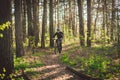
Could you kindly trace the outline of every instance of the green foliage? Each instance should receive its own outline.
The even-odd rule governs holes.
[[[32,54],[32,56],[36,56],[39,57],[43,56],[43,53],[39,52],[34,53],[36,54]]]
[[[8,29],[11,23],[9,21],[1,25],[0,26],[0,30],[3,31],[5,31],[3,30],[7,28]],[[4,34],[0,33],[0,37],[3,37],[3,35]]]
[[[69,58],[68,53],[66,53],[61,56],[61,61],[64,63],[69,63]]]
[[[109,68],[110,60],[107,60],[104,56],[98,55],[91,55],[90,57],[86,59],[87,58],[79,58],[77,59],[80,64],[81,62],[81,64],[80,68],[83,69],[86,74],[96,77],[101,78],[101,77],[104,78],[106,77],[108,70],[110,67]]]
[[[16,79],[18,80],[24,80],[24,78],[22,77],[18,78]]]
[[[3,73],[0,74],[0,79],[2,79],[3,80],[5,77],[6,70],[7,69],[3,68]]]
[[[3,34],[0,33],[0,38],[3,37]]]
[[[11,80],[16,80],[13,78],[14,74],[13,73],[8,75],[9,76],[6,76],[6,72],[7,72],[5,68],[3,68],[3,73],[0,74],[0,80],[4,80],[6,77],[10,79]]]
[[[62,62],[71,66],[72,66],[76,65],[76,61],[75,60],[71,60],[69,59],[69,55],[70,54],[66,53],[61,56],[61,60]]]
[[[80,39],[83,40],[84,40],[84,36],[80,36]]]
[[[75,60],[71,61],[69,63],[70,66],[73,66],[77,64]]]
[[[31,64],[27,67],[30,68],[34,68],[39,67],[44,65],[41,61],[37,60],[35,61],[33,61],[35,62]]]
[[[23,69],[24,70],[28,68],[40,67],[40,66],[44,65],[41,61],[37,60],[31,61],[31,62],[27,60],[29,59],[25,58],[21,57],[22,58],[16,58],[14,61],[15,70],[18,70]]]
[[[118,53],[120,53],[120,47],[118,47],[117,50]]]
[[[97,45],[99,46],[89,48],[87,47],[80,48],[80,47],[75,49],[75,48],[68,49],[70,50],[68,51],[67,51],[63,54],[62,54],[61,58],[60,58],[62,62],[68,65],[78,69],[78,70],[82,70],[84,73],[93,77],[95,77],[103,79],[108,79],[113,80],[114,77],[119,78],[120,74],[120,60],[117,55],[117,51],[119,54],[120,48],[116,47],[111,47],[111,45],[102,46],[104,45]],[[116,61],[116,58],[118,62],[117,63],[113,62]],[[73,45],[71,46],[73,47]]]
[[[102,45],[101,50],[107,51],[109,47],[103,46]]]
[[[8,29],[11,23],[9,21],[1,25],[0,26],[0,30],[2,30],[3,31],[6,27]]]
[[[15,70],[24,69],[28,67],[29,65],[29,64],[26,59],[25,59],[21,57],[22,58],[18,58],[14,59],[14,62]]]
[[[29,55],[22,57],[18,58],[14,58],[15,74],[17,75],[21,74],[23,72],[29,75],[30,75],[29,72],[33,73],[31,76],[33,76],[34,72],[35,72],[35,68],[37,68],[43,66],[44,64],[45,63],[41,62],[40,57],[44,56],[43,55],[43,53],[39,52],[35,52],[35,54],[32,54],[28,56]],[[16,80],[24,80],[21,76],[19,79],[17,78]]]
[[[100,51],[99,50],[105,51],[109,50],[109,47],[103,46],[99,46],[101,47],[94,47],[95,52],[96,51]]]
[[[44,65],[40,60],[36,59],[31,59],[31,57],[29,55],[30,58],[29,59],[25,57],[17,58],[14,59],[14,63],[15,69],[16,74],[19,74],[19,70],[24,70],[27,74],[27,72],[32,71],[33,67],[34,68],[40,67]],[[16,79],[18,80],[24,80],[24,78],[22,77],[18,78]],[[34,55],[34,57],[35,57],[35,56]]]
[[[29,36],[30,44],[30,45],[33,49],[35,46],[35,37],[33,36]]]
[[[108,61],[102,56],[92,56],[88,59],[87,64],[87,66],[90,68],[96,70],[94,69],[101,71],[101,72],[105,72],[107,68],[108,63],[109,65],[109,61]]]

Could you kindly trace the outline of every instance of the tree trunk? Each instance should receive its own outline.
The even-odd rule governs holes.
[[[56,15],[57,11],[57,9],[56,0],[54,5],[56,6],[54,6],[55,10],[55,15],[54,13],[55,17],[55,28],[54,26],[55,29],[54,30],[55,32],[57,25],[58,27],[57,22],[57,13]]]
[[[72,24],[73,36],[77,36],[77,31],[75,23],[77,22],[75,22],[76,14],[76,0],[74,0],[72,1],[74,6],[72,7],[74,8],[72,14],[73,12],[72,21],[73,23]]]
[[[106,22],[105,20],[106,24],[106,33],[107,39],[106,37],[108,45],[110,42],[110,33],[109,35],[110,31],[110,28],[109,19],[110,21],[109,16],[111,13],[110,14],[108,9],[110,8],[107,8],[107,6],[108,2],[106,0],[106,7],[105,5],[106,15]]]
[[[90,47],[91,45],[91,0],[87,0],[87,46]]]
[[[37,46],[39,41],[39,0],[33,0],[33,25],[35,29],[34,28],[35,32],[34,30],[35,38],[35,46]]]
[[[22,0],[22,6],[23,4],[22,9],[22,20],[23,32],[23,42],[27,41],[26,40],[26,35],[27,37],[26,31],[27,27],[26,29],[27,25],[26,27],[26,16],[27,18],[26,13],[26,0]]]
[[[43,16],[42,29],[41,44],[41,47],[44,48],[45,48],[45,28],[47,21],[47,0],[44,0],[44,5]]]
[[[118,39],[117,40],[119,48],[120,46],[120,20],[119,11],[120,13],[119,8],[117,8],[117,35]]]
[[[21,0],[16,0],[14,1],[15,3],[15,34],[16,40],[15,38],[16,42],[16,56],[19,57],[23,56],[24,55],[23,44],[23,34],[22,21],[22,5]]]
[[[78,6],[79,18],[79,31],[80,43],[81,46],[85,46],[85,39],[84,28],[84,24],[83,20],[84,22],[83,15],[83,1],[81,0],[77,0],[78,2]]]
[[[94,30],[93,39],[96,40],[96,29],[97,31],[96,25],[98,17],[98,13],[100,5],[100,0],[98,0],[98,6],[96,11],[96,15],[94,25]]]
[[[57,27],[61,26],[60,25],[59,14],[59,0],[57,0]]]
[[[105,10],[106,4],[106,0],[103,0],[103,21],[101,34],[103,42],[102,42],[104,46],[105,44],[105,39],[106,33],[105,29],[106,25],[105,21],[107,20],[105,20],[106,18],[105,12],[106,14]]]
[[[66,1],[64,0],[64,13],[63,17],[64,23],[63,22],[64,25],[63,32],[65,35],[66,31]],[[64,39],[64,43],[66,39],[64,35],[64,37],[63,41]]]
[[[53,0],[50,0],[49,7],[49,12],[50,10],[49,16],[50,16],[49,20],[50,22],[49,24],[50,28],[49,26],[50,38],[50,47],[54,47],[54,40],[52,39],[54,34],[53,27]]]
[[[111,34],[111,36],[110,37],[112,42],[114,39],[113,35],[114,37],[113,33],[114,35],[115,23],[115,0],[112,0],[112,14],[111,27],[111,32],[110,30]]]
[[[30,39],[31,35],[33,38],[34,34],[33,22],[32,19],[33,21],[32,16],[32,0],[26,0],[27,8],[27,15],[28,27],[28,31],[29,43],[29,47],[33,46],[32,45],[31,42],[32,44],[32,39]]]
[[[6,70],[5,74],[5,78],[1,80],[9,80],[11,79],[7,77],[13,72],[14,67],[13,56],[12,49],[12,45],[11,41],[12,43],[11,39],[12,41],[11,37],[12,39],[11,34],[12,34],[11,29],[12,27],[9,25],[8,24],[9,28],[5,28],[5,30],[3,31],[0,30],[0,33],[4,34],[3,35],[2,39],[1,37],[0,40],[0,74],[4,73],[3,68]],[[12,17],[11,12],[11,0],[0,0],[0,25],[4,24],[5,23],[8,21],[11,22],[11,15]],[[1,26],[0,27],[1,29]]]
[[[73,1],[70,0],[68,1],[69,5],[69,28],[68,26],[69,30],[69,33],[71,36],[72,32],[72,9],[71,2]]]

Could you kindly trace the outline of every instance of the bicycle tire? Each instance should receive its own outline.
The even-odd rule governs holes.
[[[60,41],[58,40],[56,40],[54,44],[54,53],[56,54],[61,52],[61,50],[60,47],[61,49],[60,45]]]
[[[54,53],[57,54],[57,46],[55,42],[54,49]]]
[[[58,40],[57,47],[58,52],[60,53],[61,52],[60,41],[61,40]]]

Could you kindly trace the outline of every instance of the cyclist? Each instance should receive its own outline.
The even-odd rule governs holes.
[[[56,39],[57,47],[60,54],[62,50],[62,40],[64,35],[62,31],[61,33],[59,26],[57,29],[57,32],[53,35],[53,39],[56,35],[57,37],[57,41]]]

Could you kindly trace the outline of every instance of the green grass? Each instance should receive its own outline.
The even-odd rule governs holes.
[[[25,70],[27,68],[32,68],[39,67],[44,65],[41,61],[37,60],[35,60],[31,62],[26,59],[28,58],[22,57],[20,58],[16,58],[14,61],[15,70],[24,69]]]
[[[69,63],[69,60],[68,53],[66,53],[62,55],[61,58],[60,58],[63,63]]]
[[[35,74],[31,74],[32,76],[36,76],[36,74],[34,72],[34,69],[40,67],[41,67],[45,64],[42,62],[41,62],[40,58],[42,57],[44,53],[40,52],[36,51],[38,52],[35,52],[35,54],[31,54],[23,57],[18,58],[14,58],[14,67],[16,76],[18,74],[20,74],[20,70],[25,70],[23,71],[29,75],[30,72]],[[25,80],[23,79],[22,78],[22,77],[16,79],[19,80]]]
[[[63,54],[60,58],[61,62],[64,62],[62,63],[67,64],[71,66],[71,67],[75,65],[76,65],[76,61],[72,60],[70,60],[69,55],[70,54],[67,53]]]
[[[79,70],[81,70],[87,75],[89,75],[97,78],[106,79],[112,79],[116,77],[119,78],[120,74],[120,64],[119,64],[120,62],[116,64],[114,61],[114,60],[118,58],[115,58],[116,54],[120,51],[119,50],[118,48],[113,48],[109,46],[98,46],[100,47],[96,46],[98,47],[94,47],[90,48],[86,47],[81,48],[81,47],[74,49],[76,48],[70,49],[71,50],[65,52],[61,57],[60,59],[62,60],[60,61],[67,65],[71,66]],[[76,50],[78,50],[79,55],[77,54],[76,54]],[[72,55],[72,59],[70,56]],[[75,52],[75,55],[72,54],[74,54]]]
[[[40,67],[44,65],[44,63],[41,63],[43,62],[36,60],[38,61],[35,61],[27,67],[29,68],[33,68]]]
[[[72,67],[77,64],[76,61],[72,60],[74,61],[69,61],[69,65]]]
[[[30,54],[33,56],[42,57],[43,55],[43,53],[41,52],[37,52],[34,54]],[[46,53],[45,52],[45,54],[46,54]]]
[[[92,76],[100,78],[102,77],[102,78],[106,77],[105,74],[108,70],[109,66],[108,66],[110,63],[111,62],[104,57],[105,56],[97,55],[91,55],[90,57],[86,59],[87,58],[80,58],[79,56],[78,62],[81,63],[81,64],[80,68],[83,68],[84,72],[85,73]]]
[[[28,67],[29,66],[29,62],[27,62],[27,60],[25,58],[21,57],[22,58],[18,58],[14,59],[14,62],[15,70],[24,69]]]
[[[18,78],[17,79],[18,80],[24,80],[24,78],[22,77]],[[15,80],[16,80],[16,79],[12,79]]]

